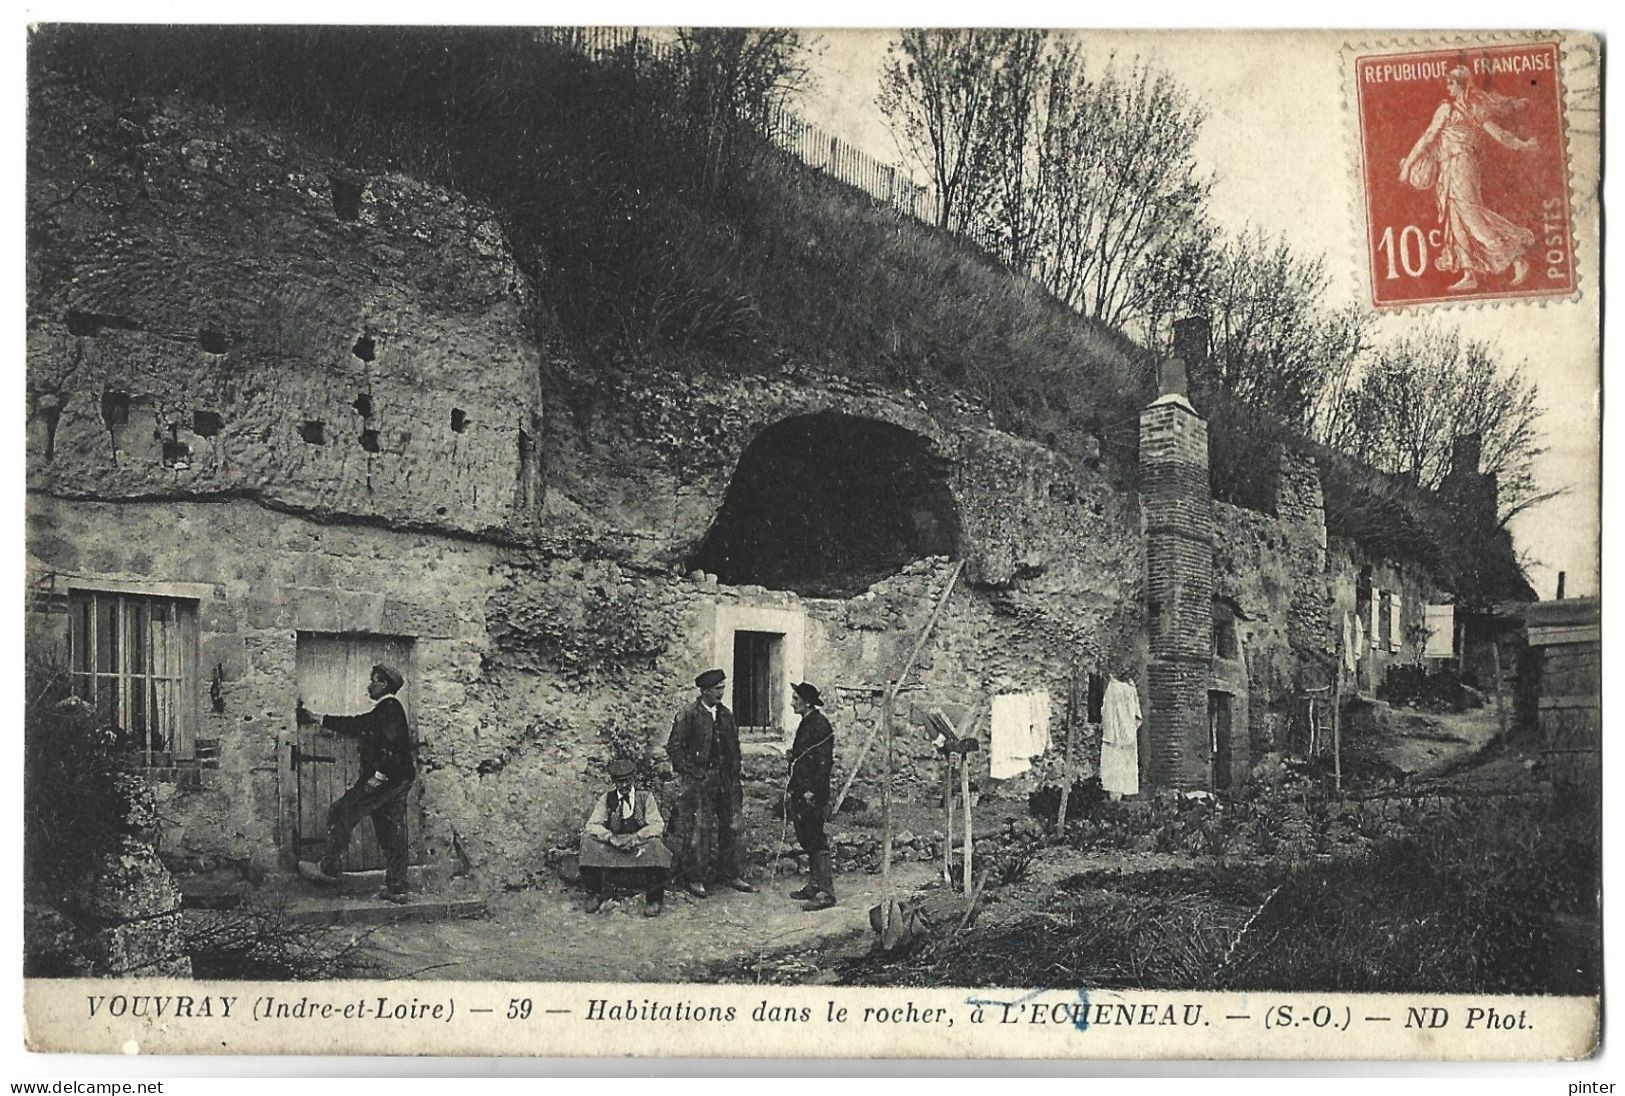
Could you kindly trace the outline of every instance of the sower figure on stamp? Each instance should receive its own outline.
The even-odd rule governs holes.
[[[1530,152],[1539,146],[1536,140],[1517,137],[1497,124],[1525,106],[1527,101],[1473,87],[1467,67],[1456,66],[1446,76],[1448,97],[1439,104],[1429,125],[1400,165],[1400,179],[1415,188],[1435,190],[1438,217],[1443,226],[1443,246],[1434,264],[1439,271],[1460,272],[1459,280],[1447,288],[1458,293],[1477,288],[1479,274],[1498,274],[1512,267],[1511,286],[1522,286],[1529,272],[1526,254],[1534,244],[1534,232],[1512,222],[1486,205],[1481,191],[1482,158],[1490,151],[1482,137],[1513,151]]]
[[[734,714],[721,703],[726,675],[718,668],[701,673],[695,680],[701,694],[677,713],[666,749],[679,780],[679,793],[672,821],[671,844],[676,860],[675,878],[695,897],[707,896],[707,883],[723,883],[736,890],[749,892],[755,889],[742,878],[740,850],[736,841],[735,822],[742,801],[740,747]]]
[[[408,793],[416,775],[411,735],[404,707],[397,695],[405,681],[391,666],[380,664],[373,666],[367,690],[376,705],[367,713],[352,716],[318,715],[307,710],[301,698],[295,712],[300,726],[319,724],[324,732],[357,736],[360,746],[361,776],[328,810],[326,850],[313,875],[317,879],[337,880],[353,828],[370,815],[385,862],[386,889],[378,896],[396,902],[404,901],[409,890],[407,813]]]
[[[652,918],[661,912],[667,874],[673,860],[661,837],[666,827],[653,794],[634,786],[635,765],[629,760],[615,759],[607,768],[614,785],[597,798],[583,830],[579,858],[582,881],[588,892],[585,911],[592,914],[601,907],[607,887],[622,887],[645,892],[644,914]]]
[[[789,755],[789,775],[785,802],[799,843],[810,859],[811,880],[806,886],[789,894],[792,898],[810,900],[806,910],[826,909],[837,903],[834,889],[832,859],[825,832],[825,814],[829,800],[834,754],[834,736],[832,727],[822,710],[820,690],[809,683],[793,685],[792,707],[801,718]]]

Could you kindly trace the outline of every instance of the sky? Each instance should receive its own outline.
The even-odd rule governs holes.
[[[1077,30],[1092,57],[1140,55],[1173,74],[1205,104],[1209,117],[1196,151],[1200,163],[1215,175],[1211,208],[1217,223],[1237,233],[1248,224],[1283,238],[1301,255],[1325,254],[1331,281],[1328,298],[1333,305],[1364,300],[1363,212],[1356,172],[1356,126],[1345,104],[1344,46],[1367,41],[1359,34],[1294,31],[1287,33]],[[1596,196],[1574,195],[1576,226],[1591,225],[1579,241],[1580,300],[1558,302],[1431,306],[1406,314],[1383,313],[1376,318],[1379,337],[1398,337],[1426,318],[1459,327],[1465,336],[1490,342],[1508,365],[1525,362],[1541,393],[1543,453],[1535,469],[1543,490],[1562,488],[1566,493],[1521,515],[1511,524],[1517,549],[1526,556],[1531,580],[1541,597],[1554,597],[1557,571],[1565,571],[1568,597],[1599,592],[1600,351]],[[901,162],[902,155],[874,101],[890,34],[883,30],[820,31],[823,49],[814,67],[817,84],[802,100],[802,114],[879,158]],[[1579,114],[1570,113],[1570,156],[1595,162],[1596,144]]]

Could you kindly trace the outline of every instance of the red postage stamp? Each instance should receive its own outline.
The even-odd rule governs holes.
[[[1429,51],[1354,55],[1352,72],[1358,108],[1368,270],[1372,304],[1381,307],[1465,300],[1539,298],[1570,295],[1576,288],[1559,44],[1553,40],[1516,44],[1444,48]]]

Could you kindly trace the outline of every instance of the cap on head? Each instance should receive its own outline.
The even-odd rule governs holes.
[[[800,683],[792,686],[794,693],[808,704],[814,707],[822,707],[823,705],[820,692],[816,686],[806,683]]]
[[[635,766],[632,761],[622,758],[610,760],[607,767],[609,776],[616,780],[630,778],[635,772]]]
[[[404,686],[404,679],[400,673],[392,667],[382,663],[372,666],[372,672],[384,680],[388,685],[390,694],[397,692]]]
[[[695,680],[697,686],[701,689],[708,689],[721,684],[727,679],[723,669],[710,669],[699,674]]]

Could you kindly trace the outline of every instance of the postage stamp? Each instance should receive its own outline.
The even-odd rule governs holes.
[[[1559,42],[1548,40],[1502,45],[1356,55],[1354,59],[1370,301],[1377,308],[1463,300],[1548,298],[1573,294],[1576,284]]]

